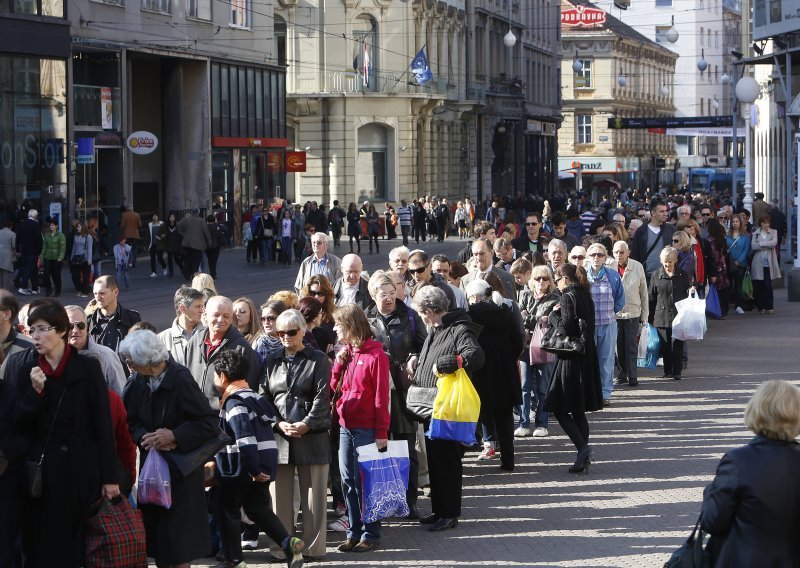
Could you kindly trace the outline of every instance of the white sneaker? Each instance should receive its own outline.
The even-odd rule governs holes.
[[[476,458],[480,461],[485,461],[496,457],[496,451],[492,446],[486,447],[486,445],[480,455]]]
[[[336,532],[346,532],[350,527],[348,519],[346,515],[340,517],[328,525],[328,530]]]
[[[543,427],[537,427],[533,432],[533,437],[545,437],[549,435],[548,429]]]
[[[514,436],[519,438],[532,436],[531,435],[531,431],[529,428],[519,427],[514,432]]]
[[[157,274],[154,272],[152,272],[150,276],[150,278],[157,278]]]
[[[737,307],[735,310],[736,313],[740,315],[746,314],[745,313],[745,312],[741,307]]]
[[[21,295],[27,296],[31,294],[27,289],[19,288],[17,292]]]
[[[168,270],[169,269],[165,268],[163,270],[163,276],[165,276],[165,278],[168,274]]]

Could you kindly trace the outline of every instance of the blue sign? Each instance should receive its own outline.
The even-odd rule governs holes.
[[[77,143],[78,148],[76,162],[78,164],[95,164],[95,157],[94,138],[78,138]]]

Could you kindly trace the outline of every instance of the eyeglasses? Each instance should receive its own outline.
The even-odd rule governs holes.
[[[579,260],[585,260],[586,257],[584,256],[571,256],[570,259]]]
[[[295,329],[287,330],[278,330],[276,331],[277,335],[281,338],[286,337],[284,336],[294,337],[298,334],[300,330],[296,328]]]
[[[77,321],[79,322],[74,322],[71,324],[73,328],[82,331],[86,329],[88,324],[82,321]]]
[[[411,274],[420,274],[424,272],[427,268],[429,264],[426,263],[426,264],[420,267],[415,269],[409,268],[408,271]]]
[[[537,226],[540,224],[537,222],[526,222],[525,225],[528,226]]]
[[[541,277],[534,277],[533,280],[537,282],[551,281],[550,280],[550,278],[545,276],[544,277],[540,276]]]
[[[680,244],[680,240],[676,239],[673,239],[672,242],[674,244]]]
[[[262,322],[272,322],[276,321],[277,317],[275,316],[265,316],[261,317],[261,319]]]
[[[701,216],[704,217],[709,217],[712,215],[709,213],[701,213]]]
[[[607,255],[603,253],[592,253],[588,255],[593,258],[604,257],[608,256]]]
[[[33,327],[29,327],[29,332],[31,336],[39,334],[40,335],[55,329],[57,328],[54,326],[43,327],[41,326],[35,326]]]
[[[319,290],[309,290],[309,295],[316,297],[322,297],[326,296],[326,292]]]
[[[642,214],[637,216],[639,217],[637,218],[642,219],[646,219],[646,215],[644,214]]]
[[[564,279],[563,275],[562,277],[558,277],[555,279],[555,283],[559,283],[560,281]]]

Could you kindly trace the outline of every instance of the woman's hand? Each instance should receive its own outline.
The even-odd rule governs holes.
[[[416,354],[408,359],[406,366],[406,369],[409,375],[409,379],[413,379],[415,375],[418,364],[419,358]]]
[[[177,446],[172,430],[161,428],[154,432],[146,434],[142,437],[141,445],[145,450],[155,449],[159,451],[173,451]]]
[[[30,375],[32,386],[37,394],[41,394],[44,388],[47,378],[45,374],[39,366],[36,366],[31,369]]]
[[[380,450],[387,448],[388,444],[388,440],[386,439],[376,439],[375,443],[376,443],[377,448]]]
[[[300,421],[301,422],[296,422],[290,425],[294,428],[295,437],[301,437],[305,434],[310,431],[310,427],[304,422]]]
[[[120,495],[120,490],[118,484],[104,484],[101,488],[101,496],[109,500],[110,500]]]
[[[351,353],[349,347],[345,346],[337,353],[335,358],[337,362],[341,365],[346,365],[350,358]]]
[[[269,481],[270,481],[270,476],[264,472],[260,473],[256,476],[252,476],[252,480],[257,483],[263,483]]]
[[[300,438],[304,433],[308,431],[308,428],[303,422],[295,423],[284,422],[279,422],[278,426],[285,436],[292,438]],[[306,430],[301,433],[298,430],[297,425],[299,424],[305,426]]]

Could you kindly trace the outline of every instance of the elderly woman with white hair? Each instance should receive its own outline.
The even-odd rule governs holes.
[[[618,272],[605,265],[608,255],[606,247],[600,243],[594,243],[588,247],[587,252],[589,259],[587,274],[595,311],[595,339],[598,355],[603,395],[603,404],[609,406],[613,388],[613,381],[617,335],[616,313],[623,309],[625,302],[625,291]]]
[[[452,373],[463,367],[470,376],[484,366],[485,354],[477,339],[480,329],[472,320],[465,310],[459,308],[448,312],[449,300],[442,290],[433,286],[424,286],[418,290],[414,300],[418,312],[429,329],[429,334],[422,348],[417,365],[409,369],[413,376],[413,386],[420,390],[416,415],[428,431],[432,415],[432,403],[436,393],[436,385],[439,373]],[[460,442],[426,438],[431,494],[432,514],[419,520],[422,525],[431,525],[429,531],[436,532],[455,528],[461,515],[462,476],[464,447]],[[412,387],[407,398],[407,404],[411,398]],[[425,407],[424,402],[430,400],[430,407]]]
[[[581,246],[574,246],[569,252],[568,259],[568,263],[585,268],[586,267],[587,251],[585,247]]]
[[[500,293],[494,291],[486,280],[478,279],[469,283],[465,289],[469,305],[468,312],[474,323],[483,326],[477,338],[485,356],[484,365],[473,373],[472,380],[481,400],[480,418],[484,448],[478,459],[489,459],[496,454],[495,442],[499,443],[501,469],[512,472],[515,466],[514,443],[514,424],[513,409],[522,403],[519,369],[517,362],[524,345],[524,334],[516,321],[511,300],[507,305]]]
[[[283,347],[270,355],[265,362],[265,375],[261,393],[274,404],[278,414],[276,443],[278,447],[277,480],[269,487],[276,514],[286,528],[294,527],[294,478],[298,476],[300,508],[303,514],[303,539],[307,547],[304,552],[310,557],[321,558],[326,555],[326,502],[330,452],[330,439],[328,434],[331,418],[328,381],[330,369],[330,361],[326,354],[302,342],[307,325],[303,314],[298,310],[291,309],[282,312],[275,322],[276,333]],[[273,546],[273,555],[281,556],[282,552],[279,546]]]
[[[129,333],[119,346],[119,352],[132,372],[123,397],[127,413],[129,429],[133,440],[140,449],[140,464],[144,465],[149,450],[157,450],[170,462],[172,453],[184,454],[196,450],[219,432],[218,420],[188,369],[174,361],[157,335],[147,330],[139,330]],[[193,559],[207,556],[212,550],[208,527],[203,468],[199,467],[183,476],[171,475],[172,506],[168,510],[155,505],[141,504],[147,536],[147,555],[156,559],[157,566],[188,567]]]

